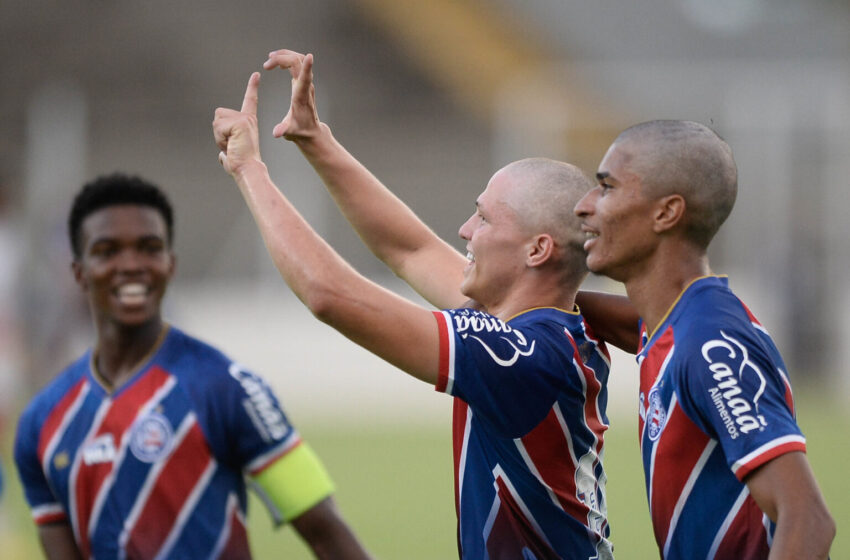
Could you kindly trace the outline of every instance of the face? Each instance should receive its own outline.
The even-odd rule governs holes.
[[[523,232],[515,213],[507,203],[516,181],[504,168],[493,176],[484,192],[476,199],[476,212],[460,227],[459,234],[466,242],[468,263],[464,271],[464,280],[461,286],[462,293],[488,307],[495,306],[503,299],[525,267],[524,246],[529,237]]]
[[[96,323],[100,325],[110,323],[122,326],[137,326],[160,319],[160,305],[175,268],[175,258],[168,245],[167,229],[164,219],[157,210],[146,206],[128,204],[107,207],[94,212],[85,218],[81,225],[81,257],[72,264],[76,281],[87,295]]]
[[[587,237],[584,245],[589,270],[625,282],[641,269],[654,249],[657,237],[653,231],[653,218],[654,202],[643,195],[639,176],[633,167],[634,151],[627,145],[615,143],[611,146],[600,164],[597,176],[598,184],[579,201],[574,210],[582,220],[582,229]]]

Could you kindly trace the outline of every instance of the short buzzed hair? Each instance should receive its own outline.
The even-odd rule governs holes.
[[[121,173],[101,176],[84,185],[74,199],[68,218],[68,231],[70,244],[74,258],[79,259],[83,253],[80,243],[82,221],[87,217],[102,208],[119,205],[137,205],[150,207],[158,211],[165,221],[168,244],[173,245],[173,209],[167,197],[158,186],[137,176],[132,176]]]
[[[685,199],[686,209],[684,225],[687,237],[694,243],[705,249],[731,212],[737,193],[737,168],[729,145],[714,131],[708,127],[692,121],[672,120],[655,120],[638,124],[623,131],[614,142],[623,144],[628,143],[638,149],[630,151],[636,157],[631,164],[632,170],[639,174],[644,195],[655,198],[677,193]]]
[[[514,162],[505,167],[506,171],[517,176],[524,188],[515,191],[516,195],[512,196],[509,203],[516,213],[523,227],[550,234],[557,245],[563,248],[567,267],[575,274],[586,274],[585,254],[583,248],[584,236],[581,230],[581,221],[575,214],[573,210],[578,201],[595,185],[577,166],[555,160],[537,157],[524,159]]]

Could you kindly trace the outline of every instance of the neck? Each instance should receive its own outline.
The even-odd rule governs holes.
[[[514,290],[503,300],[486,306],[487,312],[504,321],[530,309],[545,307],[552,307],[570,311],[574,309],[577,287],[565,284],[560,278],[549,280],[539,276],[536,280],[532,279],[528,285]]]
[[[110,388],[117,388],[133,374],[142,360],[148,356],[155,346],[164,330],[164,324],[159,316],[152,320],[140,325],[129,326],[112,323],[107,323],[97,326],[97,341],[94,352],[94,364],[97,373]]]
[[[648,333],[652,334],[657,328],[684,289],[697,278],[711,274],[708,259],[704,252],[687,251],[674,254],[665,254],[661,252],[648,262],[642,270],[630,275],[624,282],[628,297],[643,320]]]

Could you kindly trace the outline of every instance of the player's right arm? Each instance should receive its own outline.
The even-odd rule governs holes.
[[[289,112],[273,131],[276,137],[282,136],[295,143],[320,176],[341,211],[373,253],[428,301],[439,308],[460,308],[466,301],[460,290],[466,258],[433,232],[422,220],[346,150],[333,136],[329,127],[320,121],[317,114],[312,76],[313,58],[288,50],[278,50],[271,53],[264,65],[265,69],[283,68],[289,70],[293,80],[292,97]]]
[[[82,556],[79,551],[76,544],[71,526],[66,522],[57,522],[38,526],[38,533],[41,545],[48,560],[82,560]]]

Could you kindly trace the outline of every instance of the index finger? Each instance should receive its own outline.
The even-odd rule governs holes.
[[[258,85],[260,80],[260,76],[259,72],[254,72],[250,77],[248,83],[242,105],[241,112],[256,115],[258,103]]]

